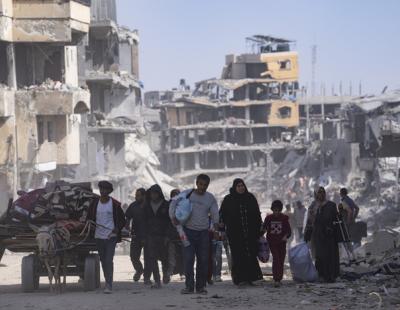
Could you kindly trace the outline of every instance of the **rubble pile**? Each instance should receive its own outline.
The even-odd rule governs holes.
[[[141,140],[139,136],[135,134],[129,134],[126,139],[126,151],[125,158],[127,166],[133,173],[136,177],[133,188],[143,187],[147,189],[154,184],[159,184],[168,198],[171,190],[175,188],[182,188],[182,185],[172,178],[159,170],[160,162],[156,155],[145,141]]]
[[[101,72],[103,71],[91,71],[87,72],[87,80],[89,81],[93,80],[95,81],[104,80],[108,80],[113,82],[115,87],[116,86],[120,86],[124,88],[128,88],[132,86],[136,87],[140,87],[139,81],[135,79],[132,75],[125,71],[118,71],[119,69],[117,64],[114,68],[109,69],[114,71]]]
[[[66,84],[59,81],[55,81],[49,78],[47,78],[44,82],[38,85],[33,85],[25,87],[24,88],[25,90],[32,91],[50,91],[48,90],[57,91],[68,91],[77,90],[81,88],[71,86]]]

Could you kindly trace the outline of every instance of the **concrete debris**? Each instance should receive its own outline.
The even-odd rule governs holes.
[[[182,188],[182,184],[180,184],[175,180],[166,174],[160,171],[160,162],[158,158],[146,142],[141,139],[135,134],[129,134],[126,139],[126,153],[125,158],[128,168],[133,172],[136,177],[132,189],[142,187],[147,188],[156,183],[160,185],[163,190],[166,197],[169,197],[170,191],[175,188]],[[133,191],[130,195],[134,195]]]
[[[71,86],[66,84],[59,81],[52,81],[54,80],[47,78],[44,82],[39,85],[33,85],[24,87],[25,90],[34,91],[44,91],[48,90],[61,91],[71,91],[80,89],[81,88]]]
[[[97,71],[88,71],[87,74],[87,81],[92,82],[104,82],[112,84],[119,87],[128,88],[133,87],[140,88],[141,86],[138,80],[132,75],[125,71],[119,71],[115,72],[107,71],[109,72]]]

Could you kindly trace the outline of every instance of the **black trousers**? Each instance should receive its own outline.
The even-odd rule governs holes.
[[[142,250],[144,249],[144,241],[140,239],[136,238],[132,238],[130,246],[130,257],[132,264],[134,268],[137,273],[143,273],[144,269],[143,265],[141,261]]]
[[[153,275],[154,281],[159,283],[161,281],[158,263],[159,259],[162,263],[163,275],[166,275],[168,272],[168,253],[165,241],[165,237],[155,236],[148,236],[146,243],[146,248],[148,252],[148,269]],[[145,257],[145,263],[146,259]],[[145,264],[146,269],[146,263]]]

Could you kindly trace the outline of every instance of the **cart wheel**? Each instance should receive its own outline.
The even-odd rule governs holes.
[[[100,288],[100,259],[98,254],[93,254],[94,258],[95,256],[96,264],[96,288]]]
[[[96,289],[97,282],[96,277],[96,259],[95,255],[89,255],[85,258],[84,273],[84,290],[87,291],[92,291]]]
[[[38,289],[39,285],[39,278],[40,278],[37,272],[37,267],[38,261],[35,255],[30,255],[28,256],[23,257],[22,261],[21,272],[21,280],[22,288],[23,292],[32,292],[37,289]]]

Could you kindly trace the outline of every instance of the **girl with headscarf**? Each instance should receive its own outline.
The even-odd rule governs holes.
[[[226,233],[231,250],[232,260],[232,279],[235,284],[241,286],[251,284],[255,281],[264,279],[257,259],[258,249],[258,241],[261,234],[262,221],[259,206],[257,201],[253,194],[249,193],[243,180],[241,179],[235,179],[228,195],[223,200],[220,210],[220,217],[221,221],[225,226]]]

